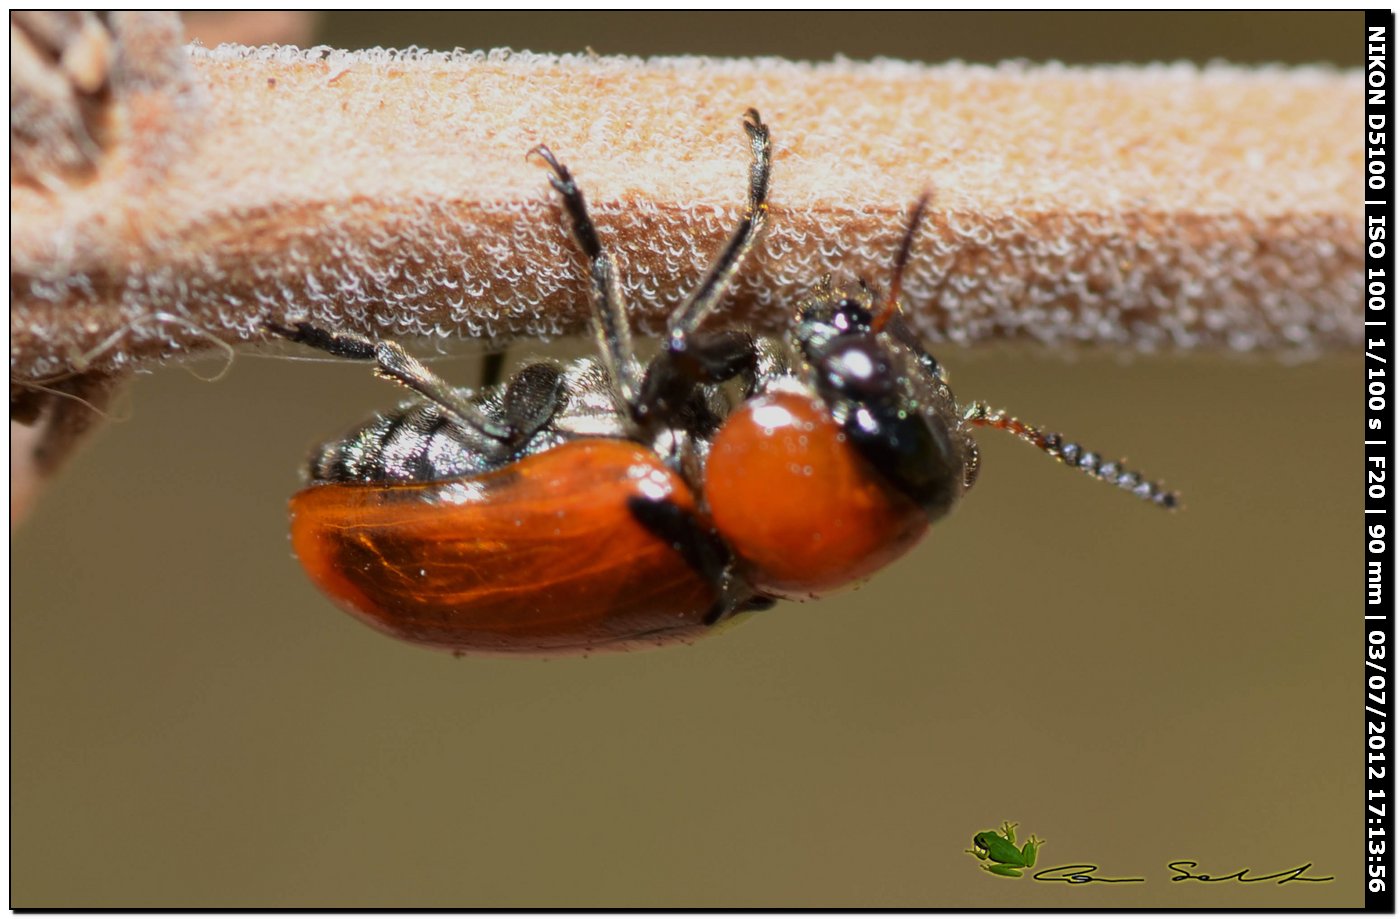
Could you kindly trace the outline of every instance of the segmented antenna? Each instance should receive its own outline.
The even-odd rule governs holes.
[[[963,411],[964,422],[975,425],[991,427],[1006,431],[1035,446],[1056,459],[1093,477],[1127,491],[1140,498],[1170,510],[1178,506],[1179,495],[1159,483],[1144,479],[1140,473],[1125,468],[1122,460],[1116,461],[1108,460],[1076,443],[1066,442],[1062,434],[1042,431],[984,403],[978,402],[966,406]]]
[[[893,273],[884,302],[880,306],[872,321],[872,331],[879,332],[898,311],[902,282],[902,277],[911,253],[913,241],[932,194],[926,190],[916,202],[910,213],[904,235],[894,263]]]

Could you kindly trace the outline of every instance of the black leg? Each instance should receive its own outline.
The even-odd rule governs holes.
[[[662,350],[651,363],[643,380],[639,413],[643,417],[666,423],[685,406],[698,385],[723,383],[740,376],[753,378],[757,360],[754,342],[751,336],[742,331],[699,332],[690,336],[684,351]]]
[[[695,291],[669,318],[667,345],[648,370],[646,383],[639,380],[625,306],[617,284],[617,269],[612,255],[602,247],[586,208],[584,198],[570,172],[543,145],[534,151],[552,168],[551,184],[561,194],[576,241],[589,260],[594,328],[608,371],[614,382],[614,398],[630,418],[654,426],[666,423],[671,414],[685,404],[696,385],[726,381],[753,365],[752,355],[745,357],[728,343],[694,340],[697,328],[727,293],[740,266],[766,225],[768,214],[767,198],[771,175],[771,144],[768,129],[755,109],[749,109],[743,122],[752,150],[746,215]]]
[[[747,211],[731,238],[714,262],[698,287],[672,315],[668,323],[668,347],[674,350],[684,350],[687,339],[718,304],[732,284],[735,275],[766,225],[769,213],[767,199],[771,176],[771,143],[768,129],[755,109],[750,108],[745,114],[744,128],[750,140],[752,155],[750,170]]]
[[[696,385],[722,383],[744,373],[752,375],[756,362],[752,339],[741,333],[699,333],[698,328],[731,287],[735,275],[762,232],[768,217],[767,197],[771,175],[771,145],[768,129],[755,109],[747,111],[744,122],[752,150],[747,211],[736,230],[692,295],[670,316],[666,344],[648,369],[636,415],[654,425],[666,424],[688,400]]]
[[[385,341],[376,341],[354,333],[326,331],[304,322],[288,327],[267,321],[266,326],[271,332],[295,342],[319,349],[335,356],[376,362],[376,374],[401,384],[420,394],[469,425],[496,440],[510,443],[514,438],[511,430],[488,416],[457,389],[433,373],[396,343]]]
[[[614,398],[625,417],[631,418],[638,394],[638,372],[625,303],[618,285],[618,272],[614,256],[602,247],[594,225],[588,213],[583,195],[568,169],[559,162],[548,148],[542,145],[532,150],[552,168],[551,184],[560,195],[570,218],[573,236],[589,261],[590,277],[590,299],[594,332],[614,389]]]
[[[726,572],[729,559],[728,550],[720,539],[701,525],[692,514],[667,499],[655,500],[634,496],[628,499],[628,507],[634,518],[659,539],[676,546],[688,564],[714,587],[718,599],[704,619],[704,623],[711,626],[750,598],[737,602],[728,595]]]
[[[505,362],[505,351],[490,351],[483,357],[478,388],[483,390],[499,384],[503,378]]]

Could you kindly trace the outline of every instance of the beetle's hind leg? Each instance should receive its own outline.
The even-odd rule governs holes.
[[[270,331],[291,341],[313,347],[332,355],[357,360],[374,361],[377,375],[399,383],[423,396],[467,424],[496,440],[509,443],[516,439],[509,427],[489,417],[481,408],[464,396],[462,392],[435,374],[396,343],[389,341],[377,341],[355,333],[323,330],[308,323],[298,323],[290,327],[268,321],[266,325]]]

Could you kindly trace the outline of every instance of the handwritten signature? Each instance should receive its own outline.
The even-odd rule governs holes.
[[[1037,881],[1057,881],[1070,884],[1101,883],[1119,883],[1144,882],[1146,878],[1110,878],[1094,876],[1093,872],[1099,871],[1099,866],[1091,864],[1074,864],[1044,869],[1035,873],[1032,877]]]
[[[1277,879],[1278,885],[1293,881],[1324,882],[1333,881],[1335,877],[1305,877],[1304,872],[1313,867],[1311,863],[1306,863],[1295,868],[1267,875],[1249,877],[1250,868],[1243,868],[1232,874],[1217,876],[1205,874],[1194,874],[1186,869],[1199,867],[1198,862],[1187,860],[1170,862],[1167,867],[1178,873],[1169,879],[1174,882],[1189,881],[1211,882],[1232,881],[1252,883]]]
[[[1329,882],[1335,880],[1334,876],[1320,877],[1305,876],[1305,872],[1313,867],[1312,863],[1306,863],[1297,867],[1266,875],[1251,875],[1252,868],[1243,868],[1231,874],[1214,876],[1206,873],[1193,873],[1192,869],[1199,869],[1199,863],[1192,860],[1179,860],[1168,863],[1167,867],[1176,873],[1169,879],[1174,882],[1191,881],[1210,883],[1229,881],[1244,883],[1254,883],[1272,880],[1282,884],[1294,881],[1317,882]],[[1069,884],[1146,882],[1146,877],[1101,877],[1094,873],[1100,870],[1098,865],[1086,863],[1059,866],[1043,869],[1032,875],[1033,880],[1047,882],[1061,882]]]

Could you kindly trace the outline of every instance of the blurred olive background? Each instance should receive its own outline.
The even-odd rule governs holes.
[[[359,366],[242,355],[216,384],[171,367],[137,381],[128,419],[110,426],[65,472],[15,536],[12,552],[12,906],[1355,906],[1361,904],[1361,361],[1347,354],[1293,365],[1262,358],[1068,356],[1026,350],[944,351],[956,388],[1132,460],[1183,491],[1186,510],[1171,516],[1056,466],[1010,438],[985,434],[983,478],[962,507],[915,552],[859,590],[819,602],[784,605],[695,648],[570,660],[460,660],[386,639],[338,612],[305,581],[287,546],[285,506],[306,448],[400,395]],[[1360,63],[1362,15],[996,14],[511,14],[325,15],[306,38],[336,46],[512,47],[546,51],[715,54],[1094,61],[1205,60]],[[1039,866],[1096,863],[1105,877],[1147,877],[1146,883],[1073,886],[991,877],[965,851],[973,834],[1009,820],[1047,840]],[[1333,883],[1170,883],[1166,862],[1185,858],[1211,874],[1270,873],[1308,863]],[[477,358],[465,355],[436,365],[463,384],[476,380]]]

